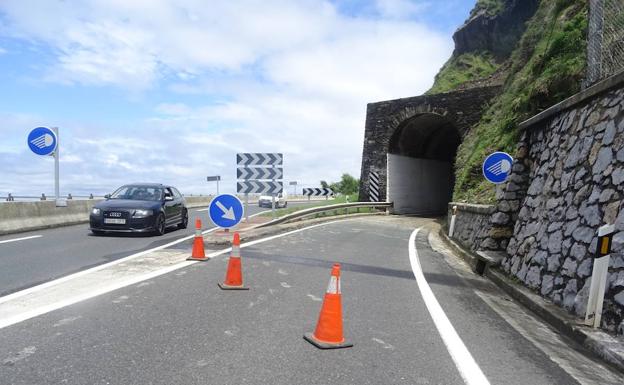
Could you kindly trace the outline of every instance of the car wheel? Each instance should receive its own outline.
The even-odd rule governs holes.
[[[288,203],[286,202],[285,202],[283,207],[286,208]]]
[[[156,235],[160,236],[164,234],[165,232],[166,225],[165,224],[165,217],[162,213],[158,215],[158,216],[155,223],[155,231]]]
[[[182,214],[182,219],[181,223],[178,224],[178,228],[181,229],[186,229],[188,226],[188,211],[186,210],[184,210]]]

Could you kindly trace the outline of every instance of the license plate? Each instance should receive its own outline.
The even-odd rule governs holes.
[[[104,223],[107,224],[124,224],[126,223],[126,219],[110,218],[104,218]]]

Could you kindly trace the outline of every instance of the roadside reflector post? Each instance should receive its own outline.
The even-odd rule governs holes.
[[[588,326],[592,326],[596,328],[600,327],[601,318],[607,278],[612,242],[613,235],[615,231],[615,225],[605,225],[599,228],[597,247],[594,257],[593,267],[588,301],[584,323]]]
[[[456,219],[457,207],[455,204],[452,209],[452,214],[451,221],[449,227],[449,237],[452,238],[454,234],[455,225]]]

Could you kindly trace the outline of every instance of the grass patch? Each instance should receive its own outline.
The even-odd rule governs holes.
[[[519,123],[579,91],[585,70],[586,61],[587,5],[584,0],[558,0],[556,1],[542,1],[536,13],[527,25],[527,29],[511,56],[511,70],[501,93],[486,110],[479,123],[469,131],[458,150],[456,161],[456,177],[454,200],[481,203],[493,203],[495,199],[495,186],[483,179],[480,165],[488,154],[495,151],[505,151],[513,154],[519,135],[517,127]]]
[[[465,53],[458,56],[453,56],[442,68],[435,78],[434,84],[427,94],[432,94],[448,92],[467,82],[487,77],[496,71],[499,66],[494,60],[493,56],[487,52],[481,52],[479,53]]]

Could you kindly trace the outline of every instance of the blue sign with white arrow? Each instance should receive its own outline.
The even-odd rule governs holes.
[[[27,141],[30,148],[34,153],[38,155],[45,156],[50,155],[56,151],[57,146],[58,142],[56,134],[50,128],[44,127],[37,127],[31,131],[28,137]]]
[[[212,199],[209,208],[209,216],[215,225],[222,228],[230,228],[236,226],[241,220],[244,214],[243,204],[236,196],[229,194],[221,194]]]
[[[504,183],[511,171],[513,162],[513,158],[508,154],[504,152],[495,152],[488,156],[485,160],[482,167],[483,174],[488,181],[497,184]]]

